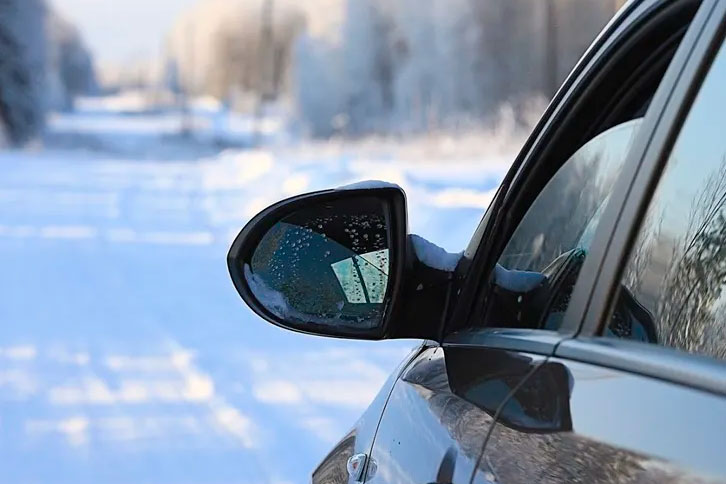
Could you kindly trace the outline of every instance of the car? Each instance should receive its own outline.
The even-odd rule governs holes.
[[[393,373],[360,419],[312,473],[313,484],[366,483],[726,482],[726,86],[726,0],[640,0],[627,3],[600,34],[560,88],[509,170],[466,249],[454,255],[407,231],[406,197],[401,188],[381,182],[368,182],[293,197],[263,210],[243,228],[227,254],[232,282],[247,305],[268,322],[300,333],[369,340],[412,338],[422,341]]]

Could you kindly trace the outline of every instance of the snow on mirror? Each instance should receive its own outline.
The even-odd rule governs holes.
[[[389,239],[385,207],[381,201],[371,196],[352,199],[343,199],[305,207],[281,219],[264,234],[244,269],[245,278],[254,296],[269,312],[288,323],[298,326],[323,325],[344,330],[356,329],[367,330],[377,327],[381,323],[389,277]]]

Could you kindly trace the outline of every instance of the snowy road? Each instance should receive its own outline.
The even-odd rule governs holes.
[[[463,248],[507,163],[392,163],[395,153],[378,156],[320,154],[314,149],[263,151],[228,150],[219,154],[170,141],[157,120],[98,114],[65,118],[55,124],[57,148],[36,152],[0,152],[0,321],[0,483],[305,483],[312,468],[353,423],[412,342],[361,343],[308,337],[285,332],[258,320],[240,301],[227,277],[225,258],[228,243],[248,218],[268,204],[290,194],[372,178],[399,182],[408,192],[411,229],[453,251]]]

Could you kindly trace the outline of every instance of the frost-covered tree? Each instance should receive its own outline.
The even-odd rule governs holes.
[[[339,132],[350,135],[453,129],[479,124],[499,115],[502,104],[513,106],[515,122],[528,123],[519,107],[529,105],[531,99],[550,95],[619,4],[620,0],[369,0],[205,0],[178,20],[170,38],[170,54],[178,66],[179,78],[187,92],[211,94],[220,99],[238,97],[247,101],[277,94],[293,96],[301,117],[312,133],[323,137]],[[320,35],[319,24],[340,24],[338,36]],[[264,27],[271,21],[272,33]],[[334,5],[340,7],[338,19]]]
[[[350,30],[367,29],[368,40],[363,42],[357,39],[366,39],[366,33],[346,37],[345,58],[355,55],[368,61],[372,77],[387,81],[383,85],[368,84],[373,100],[384,99],[381,109],[350,113],[352,117],[364,116],[369,119],[357,123],[389,130],[391,126],[405,130],[423,130],[454,127],[495,114],[500,103],[521,97],[525,98],[537,93],[541,76],[537,59],[541,58],[537,0],[395,0],[386,2],[374,0],[348,0]],[[357,10],[368,9],[368,22],[361,22]],[[366,79],[365,75],[356,74],[351,79]],[[367,48],[369,52],[356,52]]]
[[[302,35],[295,44],[294,57],[295,62],[293,83],[295,88],[294,95],[298,109],[306,122],[310,134],[317,137],[328,137],[335,133],[345,130],[347,126],[347,118],[344,114],[343,104],[341,57],[340,49],[336,48],[323,39],[316,39],[306,35]]]
[[[48,79],[50,96],[49,103],[52,108],[65,110],[73,107],[74,98],[80,95],[92,93],[96,88],[96,81],[92,56],[76,28],[53,11],[48,17],[47,27],[48,43]]]
[[[46,83],[46,33],[45,29],[46,7],[43,0],[0,0],[0,115],[6,136],[12,144],[21,144],[38,134],[43,126],[46,100],[44,94]]]
[[[169,37],[168,54],[178,68],[179,76],[186,91],[198,94],[209,94],[223,100],[236,92],[257,96],[266,91],[281,94],[287,93],[291,90],[290,79],[294,41],[304,28],[304,16],[294,1],[275,1],[270,17],[270,37],[264,40],[272,45],[263,45],[263,0],[249,1],[209,0],[200,3],[177,19]]]
[[[327,56],[341,61],[339,80],[343,85],[330,91],[341,97],[336,102],[341,111],[333,116],[347,118],[347,132],[354,135],[370,132],[404,132],[459,128],[496,116],[502,104],[507,103],[515,107],[526,106],[532,98],[551,94],[547,79],[548,72],[554,72],[555,83],[560,83],[586,47],[614,12],[617,3],[596,0],[345,0],[345,13],[340,54]],[[308,94],[302,109],[303,118],[317,126],[327,125],[320,117],[324,111],[312,108],[308,101],[315,96]],[[312,69],[299,60],[295,65],[298,72]],[[319,62],[320,58],[303,51],[303,59]],[[548,51],[550,47],[556,54],[548,66]],[[554,25],[554,34],[549,36],[548,25]],[[298,80],[312,78],[309,73]]]
[[[477,62],[483,58],[477,54],[480,29],[473,17],[475,13],[470,0],[430,0],[425,8],[413,0],[398,0],[393,15],[395,25],[392,49],[396,64],[394,86],[395,107],[393,115],[396,125],[406,130],[425,130],[438,128],[451,122],[451,118],[479,117],[481,100],[480,81],[477,77]]]
[[[177,95],[181,94],[182,90],[182,86],[177,63],[174,59],[168,59],[164,67],[163,82],[164,87],[169,90],[172,94]]]
[[[376,39],[376,24],[379,23],[380,12],[375,0],[347,0],[346,15],[346,22],[344,28],[342,54],[343,64],[342,87],[344,94],[343,107],[349,118],[349,124],[348,129],[355,132],[364,131],[369,128],[367,124],[373,116],[381,111],[379,96],[373,79],[376,45],[380,45],[380,39]],[[355,18],[355,21],[348,20]]]

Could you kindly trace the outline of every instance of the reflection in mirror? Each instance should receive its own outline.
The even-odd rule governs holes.
[[[245,277],[254,296],[269,312],[288,323],[298,326],[313,324],[350,329],[369,330],[379,325],[382,319],[389,275],[389,239],[385,204],[373,196],[352,199],[342,199],[305,207],[286,216],[271,227],[262,237],[249,262],[244,268]]]

